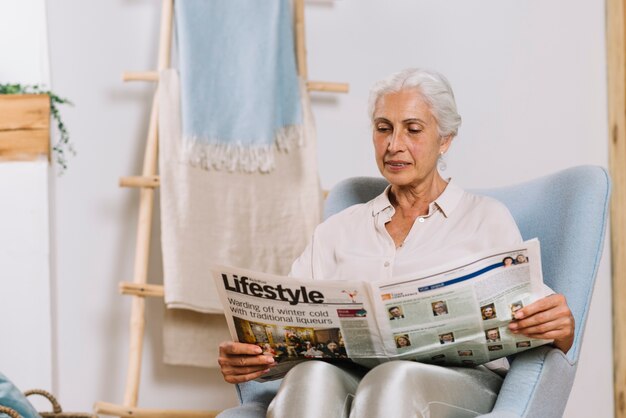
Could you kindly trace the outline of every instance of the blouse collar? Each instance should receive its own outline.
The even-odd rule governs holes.
[[[444,190],[429,206],[429,214],[431,214],[436,207],[442,212],[445,217],[448,217],[458,205],[465,191],[450,179],[448,179],[448,184]],[[394,209],[389,199],[389,192],[392,185],[388,185],[383,192],[374,199],[372,203],[372,216],[375,216],[379,213],[390,208]]]

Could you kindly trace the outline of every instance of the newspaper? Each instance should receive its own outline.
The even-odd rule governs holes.
[[[506,326],[511,322],[516,311],[546,295],[542,277],[539,240],[533,239],[516,246],[484,252],[439,268],[383,282],[323,280],[303,280],[266,274],[232,267],[213,266],[212,273],[222,301],[233,341],[260,345],[264,354],[274,356],[277,365],[257,380],[264,381],[281,377],[298,362],[310,359],[352,362],[371,365],[391,360],[403,359],[435,364],[461,366],[474,366],[551,342],[547,340],[538,340],[511,333]]]

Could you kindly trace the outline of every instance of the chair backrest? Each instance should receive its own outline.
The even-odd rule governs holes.
[[[541,246],[542,266],[545,283],[556,292],[565,295],[575,319],[576,331],[574,344],[567,356],[573,361],[577,360],[584,327],[603,246],[610,189],[610,181],[605,169],[594,166],[578,166],[518,185],[493,189],[472,191],[477,194],[487,195],[497,199],[507,206],[515,219],[524,239],[539,238]],[[388,183],[382,178],[356,177],[339,182],[330,192],[326,201],[324,213],[325,218],[347,207],[370,200],[382,192]]]

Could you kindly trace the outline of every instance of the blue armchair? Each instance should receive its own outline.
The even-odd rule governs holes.
[[[603,246],[610,188],[610,182],[606,171],[600,167],[579,166],[515,186],[474,191],[498,199],[509,208],[525,239],[538,237],[541,243],[542,263],[545,282],[558,293],[565,295],[575,319],[576,329],[574,345],[566,355],[557,349],[545,346],[521,353],[514,358],[492,412],[482,417],[492,418],[561,417],[565,408],[575,375],[588,310]],[[380,194],[387,184],[384,179],[359,177],[345,180],[332,189],[326,201],[324,216],[327,217],[351,205],[367,201]],[[241,406],[225,411],[221,417],[264,417],[266,408],[279,386],[279,381],[265,383],[249,382],[237,386]]]

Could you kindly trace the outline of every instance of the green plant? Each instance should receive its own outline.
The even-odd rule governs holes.
[[[62,104],[73,105],[68,99],[61,97],[49,90],[37,85],[5,84],[0,84],[0,94],[44,94],[49,96],[50,100],[50,111],[53,118],[56,122],[57,128],[59,132],[59,140],[53,145],[52,149],[55,155],[55,160],[60,167],[60,175],[67,169],[67,157],[68,153],[75,155],[76,153],[72,144],[69,140],[69,134],[67,129],[61,118],[60,113],[57,106]]]

